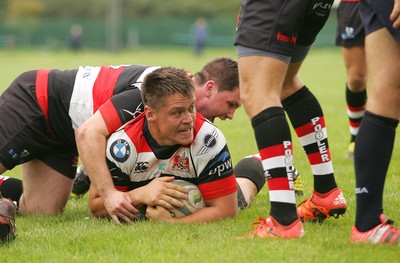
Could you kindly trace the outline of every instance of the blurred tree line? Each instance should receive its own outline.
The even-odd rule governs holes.
[[[240,5],[240,0],[226,0],[222,1],[208,0],[148,0],[52,0],[0,0],[0,21],[11,23],[17,20],[32,20],[44,18],[91,18],[95,19],[104,18],[107,9],[109,5],[118,2],[121,8],[121,18],[125,19],[147,17],[193,17],[202,16],[211,18],[216,17],[229,17],[236,16]]]
[[[190,33],[191,27],[195,20],[200,17],[206,18],[211,31],[209,45],[221,46],[232,45],[235,32],[236,17],[240,6],[240,0],[148,0],[0,0],[0,47],[40,47],[52,49],[58,48],[65,43],[72,25],[78,24],[83,28],[85,48],[106,48],[114,51],[122,47],[135,47],[141,45],[186,45],[192,42]],[[327,24],[319,35],[317,40],[324,45],[332,45],[332,37],[335,33],[336,24],[335,19],[337,14],[332,14]]]

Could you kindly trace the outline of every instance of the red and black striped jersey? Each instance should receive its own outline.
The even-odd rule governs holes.
[[[194,139],[189,145],[161,146],[153,139],[147,127],[147,123],[144,114],[139,116],[111,135],[107,142],[106,155],[109,168],[116,188],[122,191],[127,191],[145,185],[155,178],[167,175],[192,182],[198,186],[205,200],[220,197],[235,192],[237,188],[236,182],[232,166],[232,160],[227,146],[225,137],[220,130],[201,115],[197,113],[194,129]]]
[[[74,130],[94,114],[99,109],[110,133],[111,133],[143,111],[142,101],[140,94],[140,87],[145,75],[159,67],[155,67],[140,65],[122,65],[120,66],[88,66],[70,70],[39,70],[37,74],[36,83],[36,97],[48,121],[51,132],[61,140],[64,140],[68,143],[75,143]]]

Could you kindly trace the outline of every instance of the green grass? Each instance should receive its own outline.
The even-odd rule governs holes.
[[[172,225],[163,223],[147,222],[118,226],[107,220],[93,220],[87,208],[87,197],[69,203],[64,214],[51,217],[33,216],[17,218],[18,236],[14,242],[0,248],[0,262],[255,262],[398,262],[400,255],[398,247],[363,245],[352,245],[348,243],[351,227],[354,222],[355,206],[353,161],[344,159],[349,139],[349,134],[346,117],[344,91],[345,76],[340,51],[335,48],[331,49],[312,50],[301,71],[301,78],[315,94],[323,106],[328,128],[329,141],[337,182],[344,192],[348,202],[348,211],[345,216],[338,219],[328,219],[322,224],[304,224],[306,236],[298,240],[272,240],[266,239],[236,240],[236,236],[241,236],[250,230],[250,224],[260,216],[266,216],[269,210],[268,193],[266,188],[259,194],[251,208],[239,214],[238,218],[205,224],[183,225]],[[26,70],[41,68],[58,68],[63,69],[74,68],[80,65],[100,65],[139,64],[171,65],[185,68],[193,72],[198,71],[205,62],[218,56],[236,57],[234,49],[208,49],[203,57],[197,58],[193,56],[190,49],[165,49],[143,49],[114,53],[87,51],[79,55],[72,54],[68,52],[50,53],[43,51],[20,51],[10,52],[0,51],[0,89],[5,89],[13,79]],[[243,156],[256,152],[253,132],[247,117],[242,108],[237,111],[234,121],[216,122],[225,134],[235,163]],[[391,166],[387,177],[384,204],[386,214],[396,220],[400,220],[399,208],[400,204],[399,180],[400,172],[400,142],[397,138]],[[295,149],[294,163],[302,175],[302,180],[306,190],[305,198],[311,193],[312,179],[309,165],[296,137],[292,132]],[[5,174],[20,177],[19,167]]]

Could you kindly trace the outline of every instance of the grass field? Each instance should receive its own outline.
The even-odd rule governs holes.
[[[87,208],[87,198],[71,201],[63,215],[50,217],[37,216],[17,217],[18,237],[14,242],[0,248],[0,262],[7,262],[337,262],[400,262],[400,253],[398,247],[363,245],[351,245],[348,240],[355,213],[354,176],[353,162],[344,158],[349,139],[349,134],[345,108],[344,87],[345,79],[343,65],[339,49],[318,49],[311,52],[301,71],[301,78],[314,93],[323,105],[328,130],[329,142],[337,183],[342,189],[348,201],[348,211],[345,216],[338,219],[328,219],[322,224],[304,224],[306,235],[300,240],[265,239],[237,240],[235,238],[244,234],[251,229],[251,224],[259,216],[266,216],[269,210],[268,193],[266,188],[258,195],[252,207],[241,213],[234,219],[229,219],[213,223],[188,225],[172,225],[164,223],[142,222],[131,225],[116,225],[110,221],[92,219]],[[189,49],[140,49],[118,53],[107,53],[86,51],[81,54],[73,54],[68,52],[50,53],[43,51],[0,51],[0,91],[4,90],[14,78],[24,71],[39,68],[54,68],[67,69],[85,65],[109,65],[130,64],[171,65],[185,68],[193,72],[198,71],[205,62],[218,56],[236,57],[234,49],[210,49],[200,58],[194,57]],[[234,121],[216,122],[225,134],[235,164],[242,156],[255,153],[256,149],[253,133],[249,121],[242,108],[237,111]],[[384,201],[385,213],[394,220],[400,220],[400,194],[399,190],[400,168],[400,143],[398,135],[389,172],[387,177]],[[301,173],[303,183],[306,188],[304,198],[310,196],[312,185],[312,177],[307,160],[293,132],[292,133],[295,149],[294,164]],[[5,173],[11,176],[20,177],[19,168]]]

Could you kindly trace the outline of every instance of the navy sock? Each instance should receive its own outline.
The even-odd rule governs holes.
[[[22,186],[22,180],[15,178],[1,177],[0,175],[0,191],[3,197],[7,198],[18,203],[23,191]]]
[[[395,131],[399,121],[392,119],[376,115],[366,111],[363,119],[361,123],[360,129],[356,139],[356,145],[354,157],[354,161],[356,178],[356,219],[355,224],[359,231],[365,232],[369,230],[381,223],[379,219],[380,214],[383,213],[383,196],[384,184],[394,145]]]

